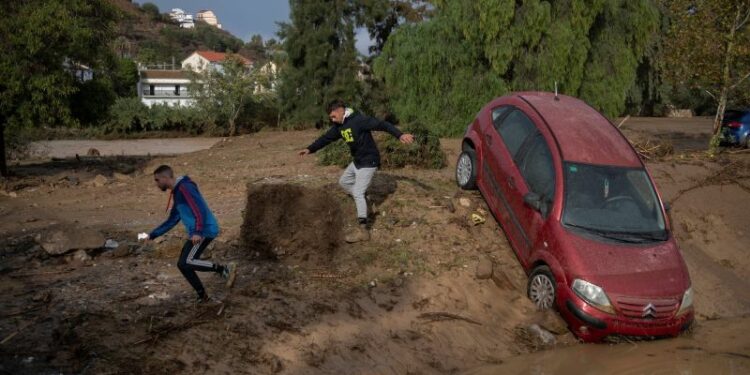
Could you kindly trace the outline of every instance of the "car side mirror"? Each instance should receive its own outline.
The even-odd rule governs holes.
[[[524,201],[527,205],[536,210],[541,212],[542,206],[542,200],[540,195],[531,191],[524,196]]]

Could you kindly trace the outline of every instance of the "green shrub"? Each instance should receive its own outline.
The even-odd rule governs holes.
[[[405,145],[387,133],[376,133],[375,138],[381,153],[381,169],[395,169],[410,166],[426,169],[440,169],[446,165],[446,156],[440,146],[440,139],[430,132],[427,127],[419,123],[413,123],[403,127],[402,132],[414,134],[415,141],[410,145]],[[336,165],[344,168],[352,160],[348,146],[342,141],[338,141],[317,152],[319,165]]]
[[[389,136],[379,142],[380,148],[382,152],[382,168],[402,168],[408,165],[425,169],[438,169],[443,168],[446,164],[446,156],[440,145],[440,139],[434,134],[429,131],[427,127],[420,123],[412,123],[403,128],[403,132],[413,134],[415,141],[410,145],[405,145],[393,137]]]
[[[148,115],[148,107],[141,102],[140,98],[134,97],[130,98],[120,98],[116,100],[114,104],[110,107],[108,119],[102,128],[105,133],[130,133],[145,130],[144,125],[147,121]]]
[[[172,107],[165,105],[155,105],[149,108],[137,98],[118,98],[110,109],[108,119],[102,129],[106,133],[126,134],[145,131],[175,131],[196,134],[202,133],[206,128],[207,118],[197,108],[189,107]]]

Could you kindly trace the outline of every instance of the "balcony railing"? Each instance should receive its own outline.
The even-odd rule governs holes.
[[[190,98],[190,92],[181,90],[179,94],[172,91],[155,91],[152,95],[150,90],[146,89],[147,90],[142,90],[142,96],[147,97],[173,97],[180,98],[178,97]]]

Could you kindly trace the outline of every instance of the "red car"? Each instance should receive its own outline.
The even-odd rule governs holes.
[[[529,298],[541,309],[556,308],[576,335],[585,341],[599,341],[611,335],[659,337],[677,335],[693,322],[693,293],[687,268],[672,234],[665,207],[644,164],[635,150],[615,126],[597,111],[582,101],[568,96],[539,92],[521,92],[495,99],[482,109],[466,131],[456,169],[457,184],[464,189],[479,189],[529,276],[527,289]]]

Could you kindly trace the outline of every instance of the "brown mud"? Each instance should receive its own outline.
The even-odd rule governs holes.
[[[267,132],[229,139],[201,152],[134,162],[128,173],[83,168],[54,169],[49,162],[22,166],[36,172],[4,181],[0,208],[0,373],[168,374],[179,373],[257,374],[358,373],[364,374],[499,373],[644,373],[747,373],[750,330],[750,256],[749,210],[750,155],[739,153],[708,159],[675,143],[673,154],[648,159],[648,167],[666,201],[671,202],[674,231],[686,259],[696,293],[697,322],[693,330],[676,339],[591,345],[578,344],[555,313],[537,313],[525,296],[526,276],[480,195],[455,188],[452,165],[436,172],[409,168],[379,172],[371,190],[374,219],[371,242],[349,245],[339,239],[355,224],[353,202],[335,186],[340,169],[315,165],[314,157],[300,158],[294,152],[316,136],[317,132]],[[155,188],[149,171],[166,162],[195,179],[222,226],[222,233],[203,257],[216,262],[237,261],[240,272],[234,289],[226,290],[219,276],[201,274],[214,303],[196,306],[191,291],[174,264],[186,234],[177,229],[163,241],[145,246],[135,241],[136,233],[150,229],[164,219],[167,196]],[[51,256],[34,239],[51,228],[68,226],[92,229],[120,243],[116,249],[98,249]],[[458,156],[459,139],[441,141],[451,162]],[[489,219],[475,226],[469,218],[475,212]],[[79,179],[77,184],[58,183],[69,176]]]

